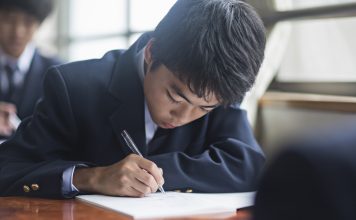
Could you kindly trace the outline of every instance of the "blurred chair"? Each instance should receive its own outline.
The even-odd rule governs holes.
[[[327,131],[319,132],[308,137],[290,144],[271,163],[267,168],[265,173],[261,180],[259,190],[256,197],[254,212],[255,220],[330,220],[356,220],[356,214],[356,120],[342,125],[338,125]]]

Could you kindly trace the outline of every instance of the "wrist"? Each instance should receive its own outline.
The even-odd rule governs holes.
[[[93,193],[97,192],[96,186],[99,184],[97,184],[98,176],[99,172],[97,171],[101,168],[97,167],[93,167],[95,168],[79,168],[75,169],[73,176],[73,184],[79,191],[80,192],[88,192]]]

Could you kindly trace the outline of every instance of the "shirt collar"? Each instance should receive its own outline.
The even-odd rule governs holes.
[[[144,69],[144,52],[146,47],[145,47],[139,51],[136,55],[136,64],[139,76],[140,79],[143,84],[144,74],[145,76]]]
[[[26,47],[24,51],[20,56],[18,59],[12,57],[8,55],[0,48],[0,64],[3,66],[7,64],[11,65],[12,66],[16,66],[17,70],[20,70],[21,73],[27,73],[30,67],[35,51],[35,47],[33,43],[29,43]]]

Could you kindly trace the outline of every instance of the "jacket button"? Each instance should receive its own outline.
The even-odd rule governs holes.
[[[37,191],[39,189],[39,185],[37,184],[32,184],[31,186],[32,190]]]
[[[188,193],[192,193],[194,191],[192,189],[188,189],[184,192]]]
[[[23,186],[23,191],[27,193],[30,192],[30,187],[26,185]]]

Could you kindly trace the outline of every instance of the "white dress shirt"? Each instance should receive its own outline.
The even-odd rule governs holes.
[[[146,144],[148,144],[152,139],[158,126],[153,122],[152,118],[147,106],[146,100],[145,98],[144,104],[145,118],[145,122],[146,140]],[[145,46],[136,56],[136,65],[138,69],[138,73],[141,80],[143,86],[144,74],[145,76],[144,67],[144,54]]]

